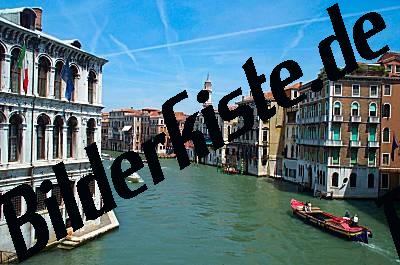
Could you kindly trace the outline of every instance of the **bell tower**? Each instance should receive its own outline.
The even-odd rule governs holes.
[[[204,81],[204,86],[203,90],[204,90],[208,91],[209,95],[209,96],[208,100],[204,103],[203,102],[203,107],[208,107],[206,106],[212,105],[212,84],[211,82],[209,72],[207,75],[207,78],[205,82]]]

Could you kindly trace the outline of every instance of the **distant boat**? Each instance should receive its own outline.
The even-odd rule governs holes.
[[[109,154],[103,153],[102,152],[101,157],[103,160],[111,160],[111,156]]]
[[[136,173],[134,173],[126,178],[129,181],[133,183],[143,183],[144,181],[140,176],[139,174],[135,172]]]
[[[346,239],[353,241],[357,241],[362,242],[368,244],[368,237],[372,237],[372,233],[370,229],[360,225],[350,226],[350,220],[342,217],[338,217],[331,214],[323,211],[316,207],[312,207],[311,211],[305,211],[305,203],[292,199],[290,203],[293,211],[293,214],[304,221],[325,231]]]

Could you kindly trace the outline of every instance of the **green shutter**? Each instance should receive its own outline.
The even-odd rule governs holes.
[[[376,141],[376,126],[370,125],[369,128],[369,141]]]
[[[353,141],[357,141],[358,139],[358,127],[356,126],[352,126],[351,131],[351,140]]]

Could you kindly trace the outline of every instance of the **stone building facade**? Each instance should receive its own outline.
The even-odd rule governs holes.
[[[68,227],[69,221],[52,168],[52,166],[60,162],[64,162],[72,184],[76,184],[79,179],[91,172],[90,164],[83,147],[95,142],[101,153],[101,138],[102,80],[103,65],[108,61],[83,51],[78,40],[64,41],[43,33],[41,20],[42,12],[40,8],[18,8],[14,9],[0,10],[0,97],[0,193],[4,193],[21,184],[29,184],[37,193],[38,212],[47,220],[50,230],[50,242],[54,242],[56,238],[43,200],[52,194],[57,197],[64,221]],[[68,56],[70,58],[75,88],[71,102],[65,99],[65,83],[61,78],[61,70],[65,63]],[[0,213],[0,252],[15,252],[4,216]],[[17,60],[25,44],[26,48],[24,64],[27,68],[29,79],[26,94],[23,88],[23,72],[17,65]],[[33,227],[28,223],[21,227],[26,244],[29,248],[35,241],[35,233]],[[16,213],[21,216],[26,210],[26,204],[23,197],[15,197],[13,203]],[[55,186],[49,194],[42,194],[37,188],[46,179],[50,180]],[[101,200],[97,185],[93,181],[90,187],[96,206],[100,207]],[[86,221],[78,195],[74,186],[75,197],[85,223],[83,230],[89,225],[98,223],[99,219],[95,221]]]

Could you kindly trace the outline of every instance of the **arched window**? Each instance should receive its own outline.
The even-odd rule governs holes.
[[[63,65],[64,64],[60,61],[56,63],[55,68],[54,85],[54,93],[55,99],[61,99],[62,97],[62,80],[61,73]]]
[[[95,121],[92,117],[88,122],[87,125],[87,132],[86,130],[87,136],[87,145],[89,145],[95,142],[95,138],[94,135],[96,122]]]
[[[56,116],[56,117],[53,124],[54,125],[53,130],[53,158],[56,159],[62,158],[63,152],[63,126],[64,122],[61,116]]]
[[[389,128],[385,128],[383,129],[382,138],[382,142],[386,142],[386,143],[390,142],[390,132]]]
[[[382,117],[389,118],[390,118],[391,114],[391,105],[389,103],[385,103],[384,105],[383,103],[382,116]]]
[[[46,57],[42,56],[43,57],[40,57],[38,64],[38,93],[40,97],[45,97],[47,96],[48,86],[48,76],[50,69],[50,63],[48,59]]]
[[[371,103],[369,106],[369,116],[372,117],[376,117],[377,115],[377,108],[376,103]]]
[[[36,143],[37,149],[37,159],[40,160],[46,159],[46,127],[50,122],[48,116],[47,116],[43,114],[38,117],[37,122],[37,129],[36,127],[37,139]]]
[[[18,62],[18,58],[21,51],[22,50],[18,48],[14,48],[11,53],[10,64],[10,86],[11,92],[16,93],[20,93],[21,83],[21,69],[17,66]]]
[[[357,180],[357,174],[355,173],[351,173],[350,176],[350,187],[354,188],[355,186],[356,188]]]
[[[332,187],[338,187],[339,180],[339,176],[337,172],[334,172],[332,175]]]
[[[20,114],[14,114],[10,117],[9,124],[9,129],[8,150],[8,161],[11,162],[19,161],[21,157],[22,143],[22,133],[23,129],[22,127],[23,119]]]
[[[75,157],[76,138],[77,124],[77,119],[74,117],[70,117],[67,123],[67,158],[71,158]]]
[[[95,101],[95,92],[96,76],[94,72],[92,71],[89,72],[88,81],[88,98],[89,104],[93,104]]]
[[[333,109],[335,117],[336,116],[340,116],[341,114],[341,103],[339,102],[335,102],[334,105],[334,109]]]
[[[368,188],[374,188],[374,181],[375,179],[374,174],[370,173],[369,175],[368,173]]]
[[[359,116],[359,103],[357,102],[353,102],[351,106],[351,115],[354,116]]]
[[[73,80],[74,87],[74,91],[72,93],[71,101],[75,101],[76,99],[76,94],[78,89],[78,85],[79,73],[78,69],[75,65],[71,65],[70,67],[71,69]]]

